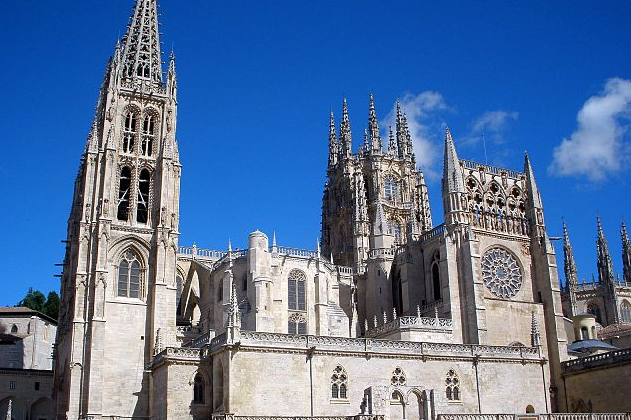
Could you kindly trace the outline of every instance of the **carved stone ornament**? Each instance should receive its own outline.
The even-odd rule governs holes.
[[[522,274],[520,266],[512,255],[506,251],[500,248],[493,248],[485,253],[482,259],[482,275],[483,281],[486,286],[495,296],[506,299],[510,298],[516,295],[520,289],[522,284]]]

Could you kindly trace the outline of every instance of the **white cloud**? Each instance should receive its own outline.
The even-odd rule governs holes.
[[[442,151],[442,138],[438,138],[444,131],[444,124],[437,118],[436,114],[447,109],[446,102],[440,93],[432,91],[426,91],[416,95],[408,93],[399,99],[402,111],[406,114],[412,140],[417,163],[430,178],[438,175],[435,166]],[[390,111],[380,123],[385,146],[387,143],[389,126],[396,127],[396,102]]]
[[[517,120],[519,113],[512,111],[496,110],[494,111],[487,111],[474,121],[472,125],[470,134],[464,138],[461,143],[464,145],[473,145],[479,143],[482,139],[483,135],[486,141],[490,141],[496,144],[503,144],[505,141],[504,136],[510,122]]]
[[[608,175],[621,171],[629,159],[629,142],[624,139],[629,130],[629,118],[631,114],[631,81],[618,78],[612,78],[607,81],[601,94],[593,96],[586,101],[577,116],[577,128],[569,139],[565,139],[553,150],[553,161],[549,169],[551,173],[561,176],[585,176],[592,182],[603,181]]]

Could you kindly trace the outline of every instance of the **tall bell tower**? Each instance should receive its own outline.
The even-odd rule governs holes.
[[[171,55],[165,82],[163,75],[156,0],[137,0],[126,35],[116,46],[108,65],[100,91],[95,115],[75,183],[73,201],[69,219],[62,282],[62,308],[56,342],[55,397],[57,418],[150,417],[150,366],[157,336],[163,343],[175,338],[176,294],[175,275],[178,238],[180,179],[181,170],[176,139],[177,87],[174,56]]]

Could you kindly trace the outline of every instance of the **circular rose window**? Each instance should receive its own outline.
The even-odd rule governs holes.
[[[519,265],[513,256],[505,250],[499,248],[495,248],[486,252],[482,259],[482,273],[483,281],[487,288],[496,296],[507,299],[516,295],[521,287],[522,283],[522,273]]]

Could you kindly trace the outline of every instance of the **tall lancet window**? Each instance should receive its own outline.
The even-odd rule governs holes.
[[[121,221],[128,221],[129,211],[130,187],[131,185],[131,169],[128,167],[123,167],[121,171],[119,183],[119,198],[117,215],[117,219]]]
[[[385,178],[384,190],[384,194],[386,199],[390,201],[396,201],[398,193],[398,187],[397,182],[394,177],[390,176],[389,176]]]
[[[148,219],[149,194],[150,184],[150,174],[147,169],[143,169],[140,173],[138,184],[137,211],[137,221],[140,223],[147,223]]]
[[[134,153],[134,148],[136,133],[136,114],[130,111],[127,115],[125,119],[124,129],[123,134],[123,143],[122,145],[123,153]]]
[[[145,117],[143,124],[143,135],[141,145],[141,149],[142,155],[147,156],[151,156],[155,137],[154,133],[155,125],[155,118],[152,114]]]
[[[119,265],[118,286],[118,296],[123,297],[136,298],[140,298],[140,264],[138,259],[135,254],[130,251],[126,251]]]

